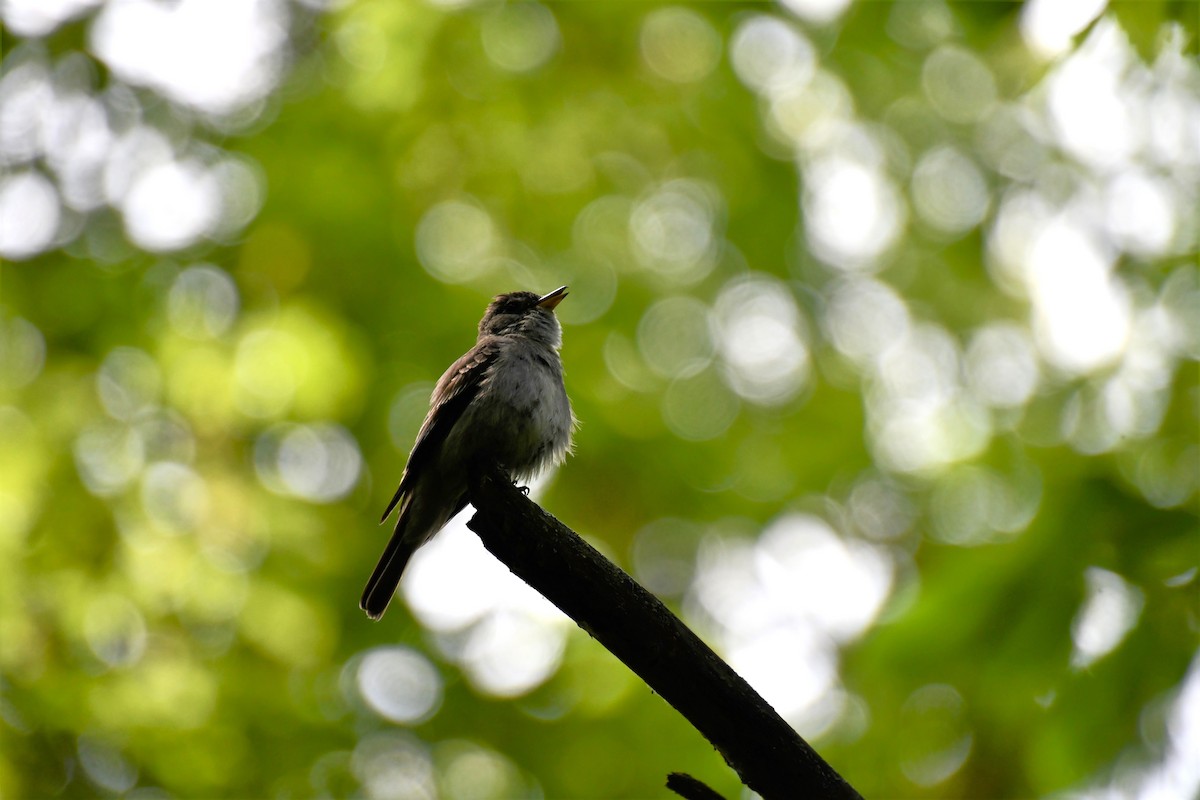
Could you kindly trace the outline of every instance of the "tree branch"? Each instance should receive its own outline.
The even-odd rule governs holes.
[[[754,690],[657,599],[573,532],[526,497],[500,474],[486,471],[472,477],[471,500],[477,511],[468,524],[495,557],[579,624],[675,708],[713,744],[746,785],[767,799],[830,798],[862,800],[856,791],[802,739]]]
[[[725,800],[721,795],[697,779],[685,773],[674,772],[669,774],[666,783],[666,787],[685,800]]]

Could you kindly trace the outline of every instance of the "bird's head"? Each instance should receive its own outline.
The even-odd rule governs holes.
[[[541,297],[533,292],[521,291],[496,296],[488,307],[479,325],[479,336],[521,334],[557,347],[561,342],[561,330],[553,309],[569,294],[565,285]]]

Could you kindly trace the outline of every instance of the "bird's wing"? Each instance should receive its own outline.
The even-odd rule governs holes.
[[[498,342],[483,342],[468,352],[449,367],[439,380],[432,397],[442,398],[436,405],[432,406],[421,427],[396,492],[381,518],[381,523],[387,518],[405,494],[411,491],[414,478],[433,457],[467,407],[478,393],[499,353]]]

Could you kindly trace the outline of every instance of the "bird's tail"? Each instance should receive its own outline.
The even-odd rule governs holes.
[[[359,605],[371,619],[376,620],[382,617],[394,594],[406,565],[415,551],[428,538],[420,531],[410,530],[413,516],[410,512],[413,508],[410,501],[403,505],[393,533],[365,588]]]

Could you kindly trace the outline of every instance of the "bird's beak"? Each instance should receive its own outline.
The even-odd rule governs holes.
[[[553,310],[568,294],[568,286],[563,286],[539,298],[536,304],[539,307],[549,310]]]

